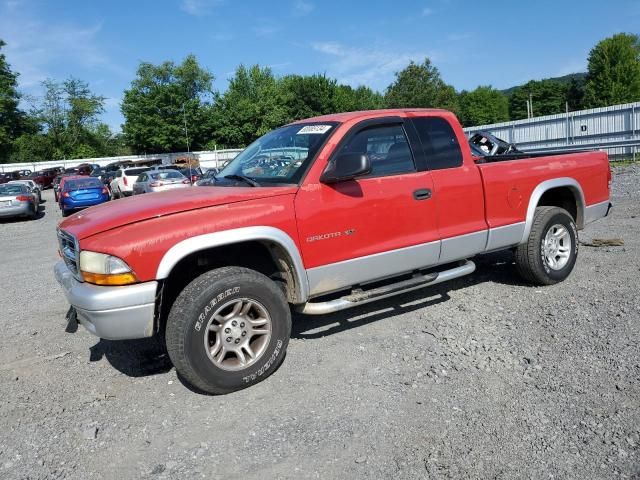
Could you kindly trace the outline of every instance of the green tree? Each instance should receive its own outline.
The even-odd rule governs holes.
[[[504,94],[490,86],[481,86],[470,92],[465,91],[461,92],[459,99],[459,111],[460,119],[464,126],[475,126],[500,122],[509,121],[509,103],[507,98]]]
[[[292,75],[285,76],[281,82],[281,100],[285,107],[290,121],[321,115],[337,112],[337,94],[338,86],[336,80],[329,78],[324,75],[315,74],[310,76]]]
[[[226,146],[245,146],[268,131],[287,122],[289,118],[281,96],[280,82],[273,74],[271,69],[257,65],[247,67],[240,65],[236,70],[234,75],[229,81],[229,85],[225,93],[217,98],[212,113],[212,126],[213,135],[218,142]]]
[[[9,162],[19,162],[40,161],[49,160],[54,158],[52,147],[48,136],[41,133],[26,133],[21,135],[14,141],[10,159]]]
[[[281,78],[275,77],[269,68],[256,65],[248,67],[240,65],[229,82],[229,86],[223,95],[218,96],[211,112],[211,130],[217,143],[227,146],[241,146],[246,145],[270,130],[295,120],[342,111],[348,111],[381,108],[383,104],[382,96],[366,87],[353,88],[345,85],[338,85],[336,80],[318,74],[305,76],[299,75],[288,75]]]
[[[387,88],[385,95],[385,102],[388,107],[392,108],[415,107],[444,108],[456,112],[458,111],[457,95],[454,88],[443,81],[437,68],[436,68],[427,57],[422,64],[411,63],[403,70],[397,73],[395,81]]]
[[[369,110],[384,108],[384,98],[380,93],[376,92],[365,86],[360,86],[354,89],[348,85],[338,85],[335,92],[335,111],[339,112]]]
[[[84,158],[110,155],[112,151],[110,138],[113,137],[108,126],[99,121],[99,117],[104,111],[104,97],[94,94],[84,81],[72,77],[63,82],[59,82],[49,79],[42,82],[43,94],[35,103],[25,122],[25,132],[15,140],[9,161],[36,161],[67,158]]]
[[[100,156],[103,152],[99,140],[96,136],[95,132],[101,125],[98,118],[104,111],[104,104],[105,98],[93,93],[86,82],[72,77],[63,82],[59,82],[49,79],[42,83],[45,90],[42,102],[33,113],[40,121],[49,144],[52,158],[81,158],[89,156]]]
[[[578,80],[573,78],[568,82],[566,93],[569,110],[572,111],[580,110],[584,108],[585,84],[584,80]]]
[[[585,89],[585,105],[590,108],[595,107],[600,107],[636,101],[640,101],[640,36],[633,34],[620,33],[599,42],[590,52],[588,60],[588,74]]]
[[[213,75],[199,65],[195,56],[189,54],[180,65],[167,61],[157,66],[143,61],[138,68],[136,78],[132,81],[131,88],[125,91],[121,110],[125,118],[123,131],[128,143],[135,152],[174,152],[186,150],[185,123],[186,118],[190,148],[194,150],[203,148],[210,139],[210,107],[213,96],[212,83],[214,79]]]
[[[25,129],[25,115],[19,108],[20,96],[17,89],[17,80],[18,74],[12,71],[8,63],[4,54],[0,52],[0,162],[7,161],[14,141]],[[6,44],[0,39],[0,51]]]
[[[527,101],[531,98],[533,106],[533,116],[539,116],[562,113],[566,111],[566,103],[569,99],[568,91],[570,84],[560,82],[548,79],[538,81],[534,80],[530,81],[524,85],[513,90],[509,98],[509,111],[511,119],[515,120],[527,118]]]

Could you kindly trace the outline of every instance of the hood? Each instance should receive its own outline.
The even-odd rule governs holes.
[[[268,197],[293,194],[297,191],[298,186],[260,187],[212,187],[204,186],[172,190],[161,192],[144,194],[107,202],[102,204],[79,212],[69,217],[60,223],[59,227],[81,239],[115,228],[153,218],[176,214],[187,211],[241,202]]]

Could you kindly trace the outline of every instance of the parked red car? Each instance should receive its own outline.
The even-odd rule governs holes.
[[[37,184],[41,185],[42,189],[51,188],[53,181],[57,175],[56,170],[50,169],[45,169],[34,172],[27,177],[32,180]]]
[[[462,128],[452,113],[427,108],[343,113],[302,120],[266,134],[244,150],[219,173],[213,186],[162,192],[103,204],[61,222],[58,232],[62,260],[54,271],[79,321],[91,332],[106,339],[131,339],[158,335],[165,339],[169,355],[180,375],[201,390],[221,394],[253,385],[270,375],[283,360],[291,329],[291,307],[307,314],[329,313],[442,282],[474,272],[474,255],[497,250],[513,250],[517,269],[525,280],[535,285],[552,285],[569,277],[578,256],[578,229],[609,214],[611,173],[606,152],[585,152],[546,154],[509,153],[503,155],[473,156]]]

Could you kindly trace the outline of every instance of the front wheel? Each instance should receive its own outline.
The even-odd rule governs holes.
[[[537,285],[551,285],[565,280],[570,274],[574,268],[578,252],[578,237],[576,225],[570,214],[562,208],[545,206],[536,208],[531,231],[528,240],[517,247],[515,254],[516,265],[519,273],[526,280]]]
[[[226,267],[207,272],[193,280],[178,296],[172,307],[167,321],[166,332],[167,351],[178,373],[192,385],[205,392],[215,394],[229,393],[259,383],[276,370],[284,358],[291,330],[291,313],[283,292],[272,280],[255,271],[238,267]]]

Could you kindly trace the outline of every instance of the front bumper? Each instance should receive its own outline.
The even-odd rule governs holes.
[[[100,286],[78,281],[64,263],[60,261],[54,267],[55,278],[62,287],[65,295],[70,304],[76,309],[78,321],[93,334],[101,338],[112,340],[134,339],[150,337],[154,334],[154,324],[155,302],[158,283],[153,281],[127,286]]]

